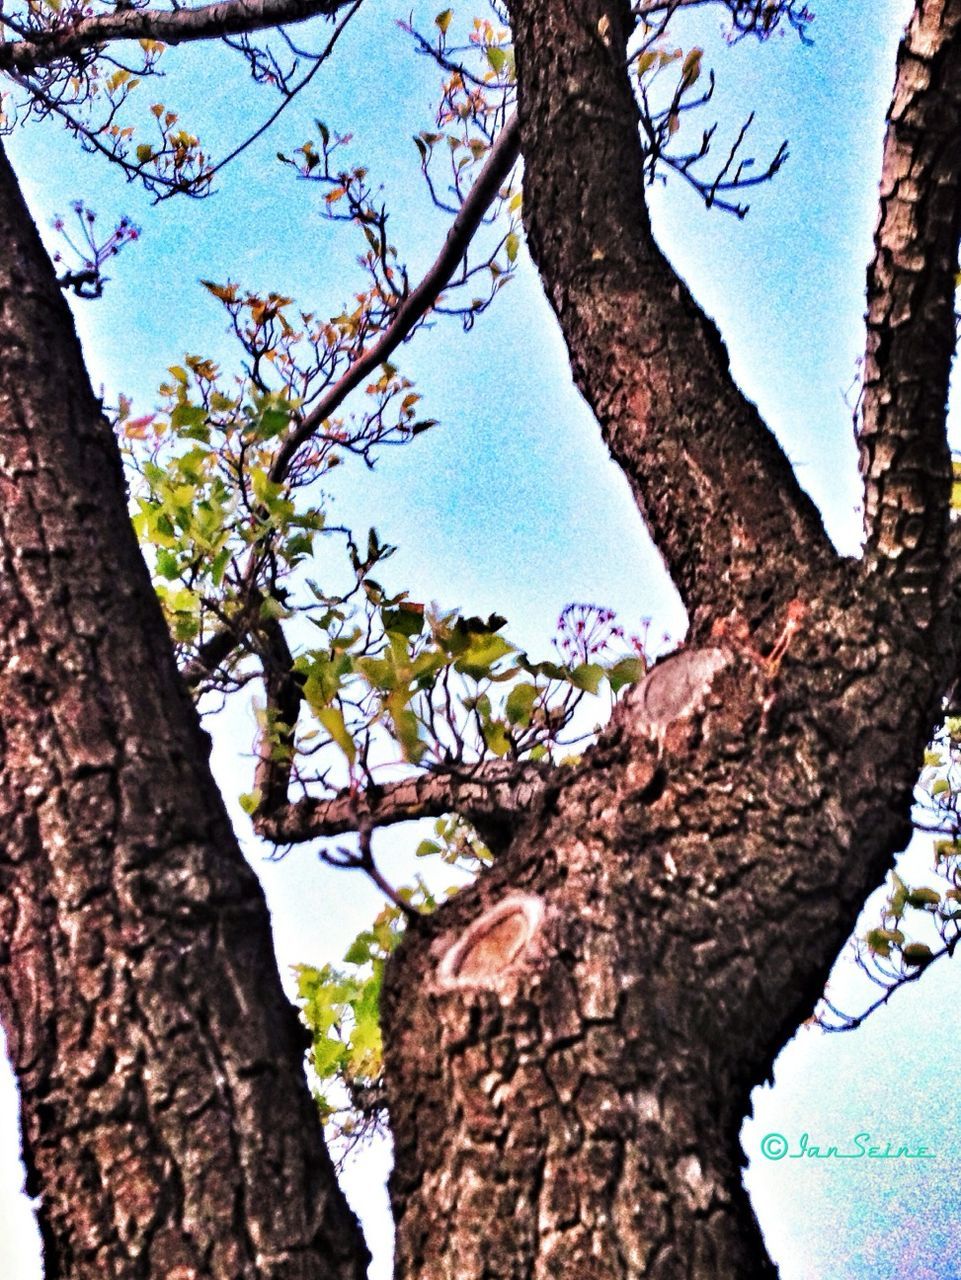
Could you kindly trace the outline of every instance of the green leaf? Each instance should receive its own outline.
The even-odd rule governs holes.
[[[656,51],[648,49],[639,56],[636,63],[636,72],[639,77],[644,75],[653,65],[657,57]]]
[[[505,702],[505,713],[510,724],[526,727],[530,724],[533,706],[538,692],[535,685],[525,682],[514,686],[510,691]]]
[[[255,812],[261,803],[262,797],[259,790],[255,790],[251,792],[241,794],[239,798],[239,803],[242,810],[249,816]]]
[[[689,52],[684,60],[682,67],[681,83],[684,88],[692,86],[698,79],[701,73],[701,61],[703,53],[701,48],[695,47]]]
[[[904,963],[913,967],[920,967],[929,963],[934,958],[930,948],[924,943],[911,943],[904,947],[901,953]]]
[[[424,605],[401,601],[394,609],[383,608],[381,612],[382,621],[385,631],[411,638],[422,633],[424,625]]]
[[[940,904],[941,898],[940,894],[936,891],[927,887],[920,887],[922,888],[913,889],[908,893],[907,901],[910,906],[917,908],[923,908],[929,906],[936,906]]]
[[[499,75],[507,61],[507,56],[504,50],[498,47],[494,46],[487,48],[486,55],[488,62],[495,74]]]
[[[269,440],[285,430],[290,420],[290,416],[287,411],[277,408],[268,408],[258,415],[256,426],[258,436],[264,440]]]
[[[170,416],[171,426],[176,430],[182,430],[188,428],[202,427],[206,423],[207,411],[203,406],[180,403],[175,406]]]
[[[427,744],[420,738],[420,727],[416,715],[406,706],[411,694],[402,689],[397,689],[387,696],[385,703],[395,737],[400,745],[405,758],[412,763],[419,763],[427,749]]]
[[[362,932],[352,943],[345,954],[344,959],[345,963],[360,965],[367,963],[371,958],[370,935]]]
[[[505,725],[502,721],[496,720],[482,725],[482,734],[487,747],[496,757],[504,757],[509,752],[511,745]]]
[[[568,681],[568,669],[557,663],[546,661],[531,663],[525,658],[522,663],[523,667],[531,674],[544,676],[551,680],[560,681]]]
[[[895,929],[875,928],[866,934],[866,941],[871,950],[884,957],[889,957],[892,944],[899,945],[905,941],[903,931]]]
[[[216,556],[211,564],[210,572],[211,580],[215,586],[220,586],[227,566],[231,558],[231,551],[229,547],[225,546]]]
[[[615,694],[622,688],[639,682],[646,673],[646,664],[640,657],[630,657],[619,660],[608,672],[608,678],[611,689]]]
[[[453,9],[447,9],[439,13],[435,18],[435,24],[440,30],[442,34],[446,35],[452,20],[453,14]]]
[[[178,557],[171,550],[162,549],[157,552],[156,563],[157,574],[169,580],[173,580],[179,576],[180,564]]]
[[[576,687],[592,694],[596,694],[605,673],[601,666],[591,663],[581,663],[570,672],[569,678],[571,683]]]
[[[318,720],[328,732],[332,739],[341,749],[352,766],[356,758],[356,747],[352,737],[347,728],[341,708],[333,705],[314,710]]]
[[[491,669],[502,658],[514,651],[514,647],[498,635],[491,633],[471,633],[467,644],[455,664],[455,670],[477,680],[483,679],[491,674]]]

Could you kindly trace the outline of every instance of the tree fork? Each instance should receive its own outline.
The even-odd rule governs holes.
[[[861,904],[904,842],[917,754],[936,713],[935,677],[885,631],[889,604],[854,599],[847,568],[827,585],[836,602],[813,602],[808,626],[775,676],[752,654],[731,647],[700,701],[654,725],[644,684],[630,694],[579,765],[562,770],[540,809],[517,827],[513,843],[491,869],[408,939],[388,965],[384,1012],[388,1096],[397,1159],[392,1182],[400,1280],[518,1280],[522,1277],[616,1280],[762,1280],[775,1275],[741,1183],[738,1133],[753,1087],[767,1077],[784,1040],[809,1016]],[[877,722],[879,689],[892,702]]]
[[[175,669],[169,637],[129,522],[118,448],[87,377],[70,315],[6,158],[0,151],[0,580],[0,851],[0,1009],[20,1086],[28,1192],[39,1197],[47,1277],[188,1280],[361,1280],[368,1258],[356,1223],[338,1188],[303,1074],[304,1035],[279,983],[263,892],[238,847],[207,763],[208,743]]]

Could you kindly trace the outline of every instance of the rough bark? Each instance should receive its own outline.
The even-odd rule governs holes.
[[[548,769],[536,764],[493,759],[458,770],[437,770],[361,791],[346,789],[328,799],[309,797],[272,808],[266,785],[260,788],[263,799],[254,821],[258,834],[278,844],[292,844],[358,830],[358,826],[381,827],[425,817],[438,817],[454,810],[478,826],[498,828],[511,825],[540,799],[547,784]]]
[[[384,999],[387,1087],[397,1157],[391,1188],[398,1229],[397,1280],[741,1280],[774,1275],[741,1183],[737,1134],[750,1092],[816,998],[862,902],[906,838],[915,765],[959,660],[957,583],[948,570],[943,405],[914,387],[916,361],[932,348],[931,376],[946,377],[944,290],[957,252],[956,167],[922,136],[957,109],[959,0],[922,0],[899,65],[875,268],[863,441],[872,539],[865,565],[839,561],[775,440],[731,379],[721,339],[654,243],[645,207],[635,109],[623,58],[631,14],[622,1],[519,0],[514,9],[527,223],[532,247],[569,347],[573,368],[692,614],[695,643],[729,624],[630,695],[579,763],[526,777],[425,778],[371,794],[283,807],[286,773],[262,765],[280,837],[372,825],[448,806],[499,825],[499,856],[473,887],[412,928],[387,970]],[[261,895],[231,836],[128,523],[115,447],[90,391],[65,307],[7,167],[0,167],[0,547],[2,926],[0,1001],[25,1099],[25,1149],[54,1277],[360,1277],[365,1249],[335,1186],[300,1072],[301,1039],[276,977]],[[275,635],[273,703],[297,714],[286,652]],[[786,653],[774,641],[788,605],[802,602]],[[931,465],[916,463],[916,440],[932,444]],[[933,265],[930,293],[911,253]]]
[[[741,1184],[738,1133],[752,1087],[767,1076],[780,1046],[812,1008],[865,898],[907,840],[916,766],[957,663],[957,607],[928,583],[916,588],[835,557],[775,441],[731,382],[721,341],[652,241],[644,204],[634,107],[622,59],[630,21],[626,5],[521,0],[513,6],[525,172],[525,211],[532,247],[567,342],[575,372],[693,616],[696,637],[733,611],[755,632],[719,643],[691,668],[706,674],[699,700],[681,675],[676,700],[641,686],[576,768],[560,771],[490,872],[407,939],[388,970],[385,999],[388,1088],[397,1162],[391,1186],[398,1231],[398,1276],[406,1280],[508,1280],[589,1277],[606,1280],[741,1280],[774,1275]],[[779,609],[796,596],[805,607],[782,662],[765,661]],[[939,481],[923,497],[925,528],[947,529],[947,495]],[[903,336],[922,342],[930,311],[922,297],[907,296]],[[926,545],[926,573],[945,573],[945,539]],[[877,375],[882,400],[903,377],[895,364]],[[956,5],[919,3],[929,27],[934,9],[953,14]],[[652,704],[668,709],[652,724]]]
[[[523,827],[493,870],[406,943],[389,973],[385,1019],[391,1116],[397,1156],[392,1191],[398,1228],[398,1275],[406,1280],[596,1277],[606,1280],[737,1280],[774,1275],[741,1185],[738,1133],[752,1087],[766,1077],[786,1037],[809,1015],[867,891],[905,840],[915,762],[935,716],[938,679],[921,660],[908,623],[891,626],[889,601],[866,602],[843,569],[834,574],[773,683],[763,664],[737,650],[713,681],[706,701],[654,735],[630,698],[601,739]],[[521,895],[544,915],[531,938],[495,919],[487,948],[470,935],[480,918]]]
[[[654,241],[646,207],[637,111],[625,64],[625,45],[632,24],[628,3],[521,3],[513,4],[525,186],[524,216],[530,247],[567,342],[575,380],[597,417],[607,446],[630,482],[643,515],[692,618],[694,633],[703,637],[710,622],[735,610],[753,627],[777,622],[779,611],[830,563],[832,554],[819,517],[771,433],[731,378],[727,354],[716,327],[697,305]]]
[[[262,892],[238,847],[207,765],[208,744],[175,670],[169,639],[128,520],[118,449],[86,376],[71,319],[6,159],[0,154],[0,704],[2,711],[0,804],[0,1010],[20,1087],[29,1194],[39,1195],[47,1278],[360,1280],[367,1258],[358,1228],[338,1189],[303,1075],[303,1033],[279,983]]]
[[[925,0],[917,5],[900,50],[884,148],[875,254],[868,272],[868,308],[860,445],[865,488],[865,568],[897,580],[902,590],[912,595],[921,620],[930,620],[938,605],[936,585],[943,566],[952,470],[944,424],[951,366],[956,342],[955,298],[961,211],[961,5],[951,0]]]
[[[220,2],[197,7],[162,10],[118,7],[115,11],[88,16],[67,25],[55,26],[28,39],[0,44],[0,70],[15,70],[28,73],[52,63],[79,57],[85,51],[119,40],[151,39],[172,45],[261,30],[279,25],[297,23],[319,16],[331,16],[346,5],[347,0],[220,0]]]

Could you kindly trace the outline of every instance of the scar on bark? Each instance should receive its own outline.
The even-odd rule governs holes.
[[[520,967],[521,962],[530,952],[544,918],[544,902],[537,896],[514,894],[496,904],[471,923],[464,934],[445,952],[438,967],[438,980],[444,988],[470,986],[495,987]]]
[[[668,730],[672,724],[697,712],[703,705],[715,677],[732,659],[730,651],[718,647],[682,649],[659,662],[629,695],[628,700],[639,727],[647,732],[658,745],[658,755],[663,754]]]

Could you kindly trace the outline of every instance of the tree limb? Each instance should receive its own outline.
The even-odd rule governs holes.
[[[379,337],[326,393],[281,445],[271,467],[270,478],[276,484],[283,480],[297,451],[341,405],[348,395],[391,355],[406,339],[416,324],[427,314],[449,282],[488,210],[518,159],[520,133],[517,119],[514,115],[502,129],[464,202],[451,225],[439,254],[420,282],[401,303],[392,321]]]
[[[433,306],[451,278],[494,199],[507,180],[519,154],[519,128],[515,115],[504,126],[447,234],[440,253],[417,286],[408,295],[383,333],[329,390],[280,445],[268,475],[273,483],[283,483],[299,448],[316,433],[356,387],[391,356]],[[196,655],[181,671],[188,688],[196,688],[229,656],[260,612],[256,601],[253,608],[243,608],[234,622],[215,633],[200,646]],[[252,563],[244,577],[243,591],[253,586]]]
[[[714,323],[703,313],[654,241],[645,200],[637,109],[624,59],[634,20],[626,0],[595,1],[575,8],[555,0],[519,1],[511,7],[516,40],[522,146],[525,162],[525,218],[530,246],[566,338],[576,382],[597,416],[610,452],[627,476],[641,510],[692,617],[695,633],[704,636],[712,618],[738,610],[752,626],[778,623],[783,605],[815,580],[835,558],[814,505],[802,491],[778,443],[731,378],[727,353]],[[562,92],[557,85],[557,66],[564,65]]]
[[[206,760],[208,745],[176,675],[170,637],[130,522],[120,452],[88,378],[69,309],[10,167],[0,147],[0,593],[0,696],[3,764],[0,774],[0,898],[5,908],[0,964],[0,1014],[21,1088],[24,1158],[39,1214],[47,1275],[296,1276],[309,1280],[362,1280],[369,1260],[361,1232],[339,1188],[303,1072],[304,1032],[283,994],[262,889],[242,854]]]
[[[361,825],[371,829],[425,817],[437,817],[453,811],[486,828],[501,821],[515,821],[519,813],[531,809],[544,794],[552,767],[528,762],[489,760],[469,770],[429,772],[361,791],[346,788],[330,799],[310,797],[282,806],[271,812],[264,810],[254,815],[253,826],[258,835],[277,844],[292,844],[356,831]]]
[[[955,296],[961,216],[961,2],[957,0],[918,0],[900,49],[884,147],[879,214],[874,257],[868,269],[867,340],[859,442],[865,498],[866,569],[893,579],[925,622],[935,605],[932,587],[944,566],[952,468],[945,430],[948,383],[956,339]]]
[[[266,697],[266,724],[260,738],[260,756],[255,774],[255,787],[262,797],[261,803],[266,811],[271,812],[284,805],[287,799],[295,741],[295,730],[302,700],[302,691],[293,671],[293,657],[280,621],[269,616],[260,622],[258,639]]]
[[[176,8],[169,10],[124,8],[83,18],[70,24],[38,32],[30,39],[0,44],[0,70],[17,70],[28,74],[37,68],[117,40],[150,39],[171,45],[249,32],[291,23],[298,23],[319,16],[331,16],[347,4],[349,0],[224,0],[195,8]]]

